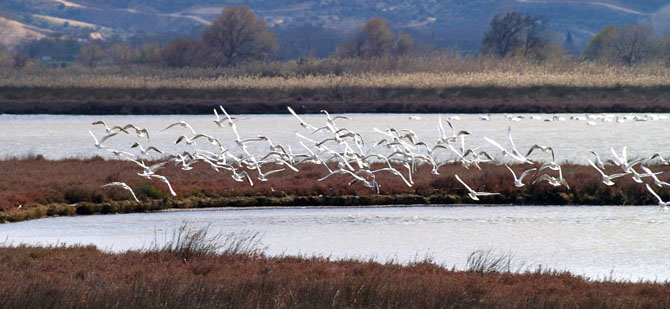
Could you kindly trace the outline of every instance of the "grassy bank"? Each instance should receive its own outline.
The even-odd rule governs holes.
[[[287,63],[253,64],[237,68],[217,69],[176,69],[141,67],[72,68],[58,69],[40,67],[0,71],[0,112],[18,114],[44,113],[63,114],[119,114],[210,113],[213,107],[223,105],[233,113],[284,113],[286,104],[302,108],[300,112],[318,112],[321,108],[334,112],[462,112],[466,113],[529,112],[670,112],[670,69],[657,65],[626,67],[603,66],[590,63],[568,62],[537,64],[516,60],[419,58],[383,59],[375,61],[327,60],[301,64]]]
[[[240,207],[265,206],[344,206],[472,203],[463,188],[452,175],[457,174],[478,191],[498,192],[502,195],[482,199],[483,204],[548,205],[652,205],[657,203],[643,186],[634,182],[630,177],[621,177],[613,187],[602,185],[600,175],[590,166],[564,164],[563,173],[571,188],[554,188],[544,182],[519,188],[514,187],[511,173],[503,166],[488,164],[482,165],[483,171],[475,169],[466,170],[458,164],[446,165],[440,168],[440,176],[431,175],[429,166],[420,166],[414,176],[414,187],[408,187],[397,177],[390,175],[379,175],[380,195],[361,185],[347,186],[349,178],[343,175],[337,175],[320,182],[316,180],[327,174],[322,166],[300,165],[300,174],[289,171],[273,174],[267,182],[257,181],[253,187],[233,180],[226,173],[217,173],[203,164],[190,171],[185,172],[172,165],[160,172],[170,180],[178,194],[177,198],[170,197],[164,184],[157,180],[147,180],[137,176],[137,167],[132,163],[113,160],[93,159],[52,161],[35,157],[22,159],[0,161],[0,222],[12,222],[49,216],[141,212],[173,208]],[[115,181],[126,182],[133,188],[141,203],[130,202],[126,191],[100,186]],[[653,166],[652,170],[670,173],[669,166]],[[670,197],[669,192],[658,189],[664,201]]]
[[[326,258],[268,257],[253,249],[253,242],[230,242],[221,251],[206,243],[185,241],[143,251],[114,254],[102,252],[93,247],[59,247],[49,248],[20,246],[0,248],[0,308],[81,307],[170,308],[224,307],[229,308],[284,308],[288,307],[311,308],[367,308],[371,307],[420,308],[474,307],[483,308],[659,308],[670,306],[669,284],[593,281],[567,273],[537,269],[516,274],[506,271],[504,258],[474,257],[467,271],[457,271],[426,261],[403,265],[349,260],[335,261]]]

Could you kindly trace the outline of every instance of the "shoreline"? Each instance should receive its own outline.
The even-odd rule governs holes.
[[[166,201],[158,200],[143,201],[143,203],[138,203],[126,201],[117,201],[98,203],[59,204],[33,205],[25,209],[21,209],[0,211],[0,224],[13,223],[46,218],[66,216],[96,215],[146,213],[212,211],[274,210],[279,209],[357,209],[433,207],[442,208],[477,207],[487,208],[498,207],[591,207],[595,206],[604,207],[658,207],[654,205],[621,205],[587,204],[513,204],[506,203],[492,204],[477,204],[456,202],[452,204],[440,203],[431,203],[432,199],[441,198],[436,196],[400,195],[388,195],[386,196],[378,196],[373,200],[380,200],[384,202],[391,200],[400,202],[398,203],[361,204],[359,196],[345,196],[333,197],[332,200],[345,201],[355,201],[354,203],[336,205],[327,203],[320,205],[300,205],[294,202],[308,200],[319,200],[314,196],[299,196],[288,199],[278,200],[264,196],[250,197],[199,199],[171,200]],[[427,203],[403,203],[408,199],[416,201],[422,199]],[[274,201],[276,204],[259,205],[258,200],[266,203]],[[246,204],[249,206],[228,206]]]
[[[391,209],[396,208],[463,208],[470,207],[493,208],[518,207],[657,207],[653,205],[526,205],[504,204],[466,204],[411,204],[407,205],[401,204],[396,205],[392,204],[368,205],[342,206],[319,205],[311,206],[260,206],[238,207],[218,207],[196,208],[174,208],[155,210],[156,213],[188,212],[209,211],[234,211],[257,210],[299,209],[380,209],[387,208]]]
[[[670,113],[670,89],[667,97],[645,96],[631,96],[624,94],[617,96],[579,98],[569,97],[562,98],[552,97],[530,98],[525,97],[481,98],[462,97],[446,98],[437,98],[423,97],[404,99],[400,98],[378,99],[355,98],[338,100],[334,99],[317,100],[289,98],[246,98],[242,97],[209,99],[151,99],[147,100],[127,98],[103,100],[99,99],[15,99],[9,100],[0,98],[0,114],[23,115],[48,114],[59,115],[170,115],[177,114],[202,115],[211,114],[213,109],[222,106],[232,114],[285,114],[287,106],[291,106],[300,114],[315,114],[325,109],[332,113],[352,113],[373,114],[378,113],[401,114],[453,113],[462,114],[540,113],[544,114],[567,113]]]

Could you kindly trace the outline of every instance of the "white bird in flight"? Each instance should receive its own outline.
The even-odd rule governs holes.
[[[656,173],[652,172],[649,168],[645,166],[641,166],[642,170],[650,177],[654,180],[654,184],[659,187],[665,186],[670,187],[670,183],[665,182],[660,180],[657,176],[659,174],[663,172],[658,172]]]
[[[526,185],[523,183],[523,179],[532,172],[537,170],[537,168],[533,168],[525,170],[521,174],[518,178],[513,170],[509,165],[505,164],[507,168],[512,174],[514,178],[514,183],[515,187],[522,187]]]
[[[147,129],[145,128],[140,128],[132,124],[129,124],[123,127],[124,130],[133,129],[138,137],[147,137],[147,139],[150,139],[149,133]]]
[[[289,106],[287,106],[287,108],[291,114],[297,118],[300,122],[300,125],[305,128],[312,130],[318,130],[318,128],[307,123],[299,116],[297,115],[293,109]]]
[[[628,175],[628,173],[620,173],[608,175],[592,161],[588,159],[589,164],[601,174],[602,180],[601,180],[605,185],[610,186],[614,185],[615,184],[612,180],[620,177]]]
[[[123,132],[127,134],[129,133],[123,128],[119,126],[115,126],[110,128],[104,121],[100,120],[92,123],[92,125],[103,125],[105,129],[107,134],[114,133]]]
[[[94,138],[96,148],[101,149],[107,148],[102,144],[106,141],[106,140],[118,134],[118,132],[107,134],[107,135],[103,137],[98,141],[97,137],[93,134],[93,132],[89,130],[90,135]]]
[[[670,205],[670,201],[663,201],[659,195],[648,185],[650,184],[645,184],[646,187],[649,192],[658,200],[658,204],[661,208],[661,210],[667,210]]]
[[[149,147],[145,149],[140,143],[137,142],[132,145],[131,144],[131,148],[138,148],[140,151],[142,155],[147,155],[149,151],[156,151],[154,152],[161,154],[165,154],[163,153],[165,152],[158,148],[153,146],[149,146]]]
[[[164,183],[168,186],[169,191],[172,196],[177,196],[170,183],[167,178],[161,175],[152,174],[150,177],[156,178]]]
[[[491,196],[500,195],[500,193],[479,192],[476,191],[471,188],[464,182],[461,179],[457,174],[454,174],[455,178],[465,187],[468,192],[468,195],[472,200],[479,201],[479,196]]]
[[[161,131],[165,131],[173,127],[178,126],[180,126],[189,129],[194,135],[197,134],[190,124],[184,121],[178,121],[178,122],[171,124]]]
[[[107,184],[100,187],[108,187],[112,186],[121,188],[130,192],[134,200],[139,203],[139,201],[131,187],[126,184],[127,183],[119,182],[114,182]]]

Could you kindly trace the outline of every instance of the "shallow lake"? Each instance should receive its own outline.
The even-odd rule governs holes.
[[[670,212],[661,212],[658,207],[474,207],[449,207],[286,209],[222,210],[50,218],[10,224],[0,225],[0,238],[11,244],[93,244],[103,249],[117,251],[149,247],[156,239],[161,240],[184,222],[196,227],[210,225],[211,231],[224,233],[249,231],[260,233],[263,247],[268,254],[317,255],[335,258],[371,258],[383,262],[393,260],[404,263],[429,257],[446,266],[462,269],[469,254],[476,250],[492,250],[498,254],[513,253],[515,262],[531,268],[541,267],[569,271],[595,279],[609,277],[626,280],[670,280]]]
[[[173,145],[179,135],[193,135],[183,128],[177,127],[161,132],[167,125],[180,120],[188,121],[196,131],[210,134],[220,139],[227,146],[234,146],[234,137],[230,128],[218,128],[214,123],[214,115],[108,116],[7,115],[0,115],[0,158],[24,156],[28,154],[41,154],[51,159],[74,157],[86,158],[96,155],[111,157],[107,152],[97,150],[87,130],[91,129],[99,138],[106,132],[99,126],[91,126],[91,122],[102,119],[111,125],[123,125],[129,123],[148,128],[151,134],[151,141],[131,135],[122,134],[108,140],[106,145],[117,150],[130,150],[128,146],[137,141],[143,142],[144,146],[153,145],[172,153],[196,149],[214,150],[205,141],[194,146]],[[468,130],[473,134],[466,139],[466,147],[478,147],[483,150],[493,151],[494,147],[483,140],[484,135],[490,137],[507,147],[507,127],[511,126],[515,144],[522,152],[536,143],[555,147],[557,161],[585,162],[589,150],[595,150],[605,157],[610,157],[610,146],[620,151],[623,146],[628,146],[628,153],[633,156],[647,156],[655,152],[667,150],[669,135],[667,115],[657,115],[663,119],[651,121],[628,120],[622,123],[615,122],[617,116],[619,119],[637,117],[647,119],[646,115],[637,114],[612,115],[609,122],[594,119],[595,125],[588,125],[586,121],[569,120],[571,116],[585,116],[568,114],[560,115],[539,114],[540,120],[530,120],[530,115],[517,122],[507,120],[503,114],[491,115],[491,121],[481,121],[480,115],[453,115],[443,114],[443,119],[456,116],[461,120],[452,120],[456,130]],[[381,134],[371,131],[375,127],[383,130],[390,127],[412,129],[422,140],[432,144],[438,137],[438,114],[348,114],[353,120],[337,120],[338,125],[359,132],[369,145],[383,138]],[[242,115],[238,117],[248,118],[237,123],[242,138],[254,137],[260,134],[268,136],[275,144],[291,145],[295,153],[305,153],[294,133],[298,132],[318,140],[328,136],[320,133],[309,135],[310,131],[300,127],[297,120],[288,113],[281,115]],[[325,125],[325,115],[304,115],[305,121],[318,126]],[[258,154],[266,153],[268,146],[264,143],[249,144],[251,153]],[[566,121],[544,122],[554,117],[564,117]],[[450,152],[446,151],[436,156],[450,156]],[[410,116],[420,116],[419,120],[410,120]]]

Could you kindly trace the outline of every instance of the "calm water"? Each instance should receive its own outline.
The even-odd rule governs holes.
[[[209,133],[232,145],[233,137],[231,130],[216,127],[213,116],[172,115],[164,116],[108,116],[0,115],[0,158],[37,154],[41,154],[51,159],[100,155],[106,156],[106,152],[96,150],[87,130],[92,129],[97,136],[103,136],[104,130],[100,127],[93,127],[89,124],[95,120],[104,120],[110,124],[122,124],[132,123],[149,129],[152,134],[150,143],[135,136],[121,135],[112,138],[106,144],[114,149],[125,150],[136,141],[143,141],[144,146],[151,145],[158,146],[169,152],[180,152],[190,148],[184,145],[174,146],[174,142],[180,134],[192,135],[180,126],[164,132],[159,132],[171,123],[181,120],[187,121],[199,132]],[[648,155],[654,152],[667,150],[670,131],[666,129],[669,120],[647,121],[643,122],[629,121],[622,123],[597,121],[597,126],[590,126],[584,121],[546,122],[528,119],[517,122],[510,122],[502,115],[491,115],[491,121],[480,121],[478,115],[457,115],[462,119],[452,121],[458,130],[469,130],[473,135],[466,140],[466,147],[479,147],[484,150],[493,150],[492,146],[483,140],[483,136],[489,136],[507,147],[507,126],[512,125],[514,139],[518,148],[523,151],[535,143],[549,145],[555,148],[558,161],[570,160],[584,163],[590,149],[609,156],[609,147],[621,148],[628,145],[630,155]],[[354,121],[340,120],[338,125],[360,132],[368,143],[382,139],[382,135],[372,132],[373,127],[384,129],[389,127],[410,129],[416,132],[422,140],[432,143],[437,139],[437,114],[419,115],[421,120],[410,120],[408,114],[348,114]],[[291,145],[296,153],[303,152],[294,133],[299,132],[307,135],[306,130],[299,126],[295,118],[287,115],[247,115],[250,119],[238,122],[239,131],[243,138],[264,134],[268,136],[276,143]],[[303,118],[314,125],[322,124],[325,120],[324,115],[308,115]],[[268,145],[257,143],[250,148],[253,153],[265,153]],[[196,147],[207,150],[211,146],[203,142]],[[317,134],[312,136],[316,139],[326,136]],[[538,115],[550,119],[553,115]],[[559,115],[568,118],[574,115]],[[443,115],[444,119],[454,115]]]
[[[186,221],[197,227],[211,224],[212,230],[224,232],[254,231],[261,233],[266,252],[273,255],[286,254],[322,255],[337,258],[373,258],[382,262],[391,259],[402,262],[431,257],[438,263],[463,269],[468,254],[475,250],[494,250],[515,255],[515,260],[533,266],[539,265],[596,278],[612,277],[629,280],[670,280],[670,213],[662,212],[656,207],[418,207],[411,208],[283,209],[276,209],[180,212],[51,218],[11,224],[0,225],[0,238],[12,243],[45,244],[93,244],[101,248],[116,251],[150,246],[156,235],[164,235]]]

